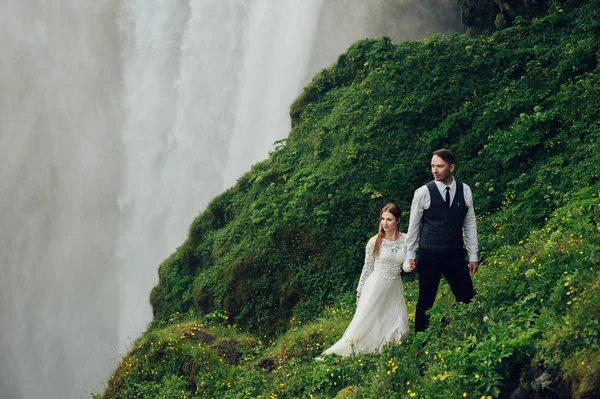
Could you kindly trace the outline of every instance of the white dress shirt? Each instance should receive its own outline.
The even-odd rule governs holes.
[[[428,188],[424,185],[415,191],[411,207],[409,226],[407,234],[407,257],[410,259],[415,259],[420,237],[422,222],[422,218],[424,210],[429,209],[431,202],[430,194]],[[476,223],[476,219],[473,204],[472,193],[470,187],[466,184],[462,183],[465,203],[468,208],[467,213],[463,222],[463,239],[465,247],[469,255],[469,262],[478,262],[478,245]],[[454,178],[451,184],[447,186],[442,182],[434,181],[442,197],[445,200],[446,187],[450,187],[450,205],[453,203],[456,192],[456,181]]]

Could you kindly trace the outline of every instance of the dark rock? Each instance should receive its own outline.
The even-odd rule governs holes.
[[[548,10],[549,4],[549,0],[506,0],[502,1],[494,0],[458,0],[461,10],[461,17],[463,24],[469,27],[474,27],[481,31],[491,32],[502,29],[507,26],[511,26],[513,21],[520,16],[526,19],[531,19],[544,13]]]

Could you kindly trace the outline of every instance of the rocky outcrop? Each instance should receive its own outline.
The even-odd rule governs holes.
[[[475,32],[491,32],[502,29],[507,26],[511,26],[515,19],[520,16],[526,19],[530,19],[546,12],[549,5],[549,0],[458,0],[461,8],[461,16],[463,24]]]

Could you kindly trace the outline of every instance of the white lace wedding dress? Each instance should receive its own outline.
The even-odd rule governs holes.
[[[365,261],[357,290],[361,295],[358,305],[352,320],[340,340],[322,354],[337,354],[345,357],[355,354],[372,353],[381,352],[386,343],[399,341],[408,334],[409,328],[403,285],[400,274],[403,268],[407,272],[407,267],[405,233],[399,239],[394,241],[383,239],[379,255],[374,258],[373,253],[376,237],[372,237],[366,246]]]

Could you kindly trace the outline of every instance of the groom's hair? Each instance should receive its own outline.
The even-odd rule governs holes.
[[[455,159],[454,154],[450,150],[442,148],[437,150],[433,152],[433,155],[436,155],[443,159],[449,165],[451,165],[455,163]]]

